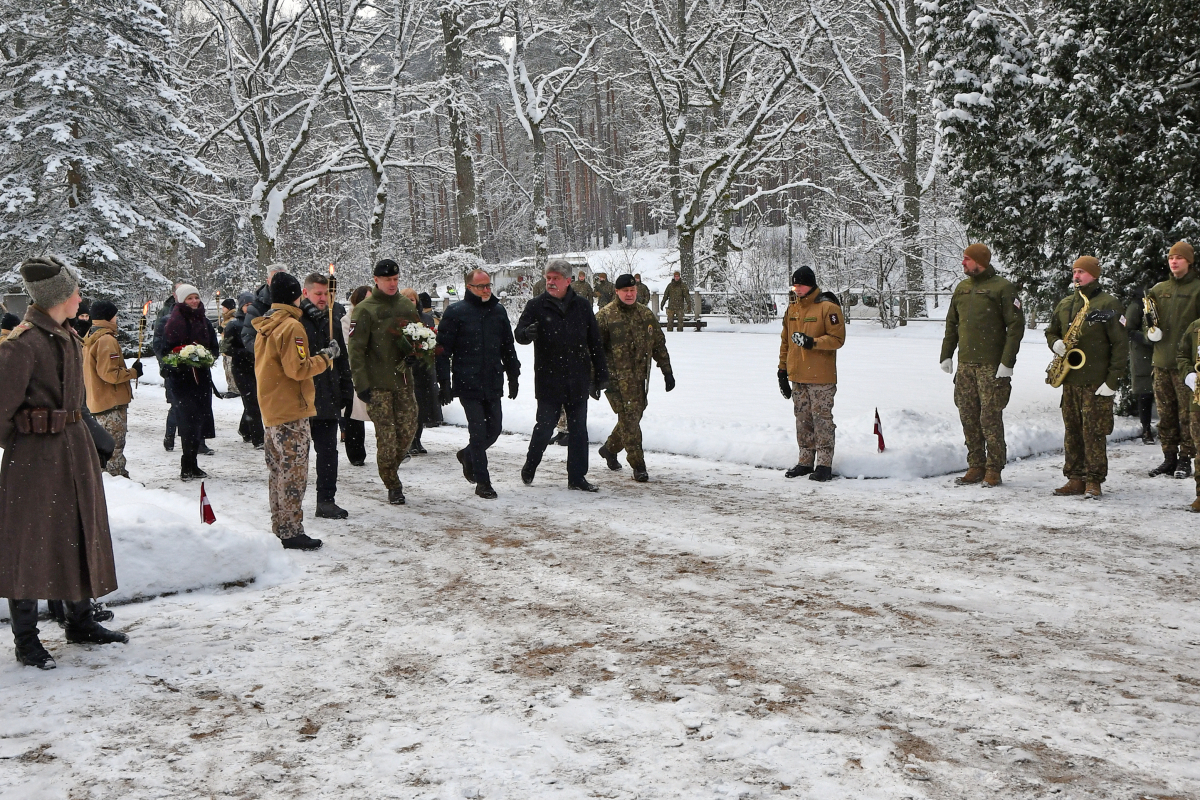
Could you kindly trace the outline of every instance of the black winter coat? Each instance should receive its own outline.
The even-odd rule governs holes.
[[[441,353],[438,359],[439,380],[443,386],[451,385],[455,396],[471,399],[497,399],[504,394],[504,375],[508,374],[510,385],[520,375],[520,365],[515,348],[511,324],[505,307],[493,296],[488,303],[468,292],[464,299],[451,305],[444,313],[438,331],[438,343]]]
[[[164,303],[161,312],[154,325],[152,340],[151,344],[153,352],[161,367],[161,359],[166,353],[164,334],[167,321],[176,303],[174,297],[169,297]]]
[[[254,352],[246,350],[241,335],[245,317],[244,313],[239,310],[226,326],[223,333],[221,348],[222,354],[231,357],[231,369],[238,387],[243,395],[252,390],[256,385],[254,369]]]
[[[337,419],[344,415],[343,411],[353,400],[354,392],[346,345],[342,331],[342,319],[346,313],[344,307],[335,303],[333,307],[334,315],[333,329],[335,338],[342,351],[334,361],[334,368],[313,377],[315,389],[315,419]],[[316,353],[329,345],[329,322],[327,312],[318,310],[307,298],[301,301],[301,322],[308,338],[309,353]]]
[[[414,391],[418,404],[418,422],[421,426],[440,424],[444,422],[439,401],[439,390],[438,365],[428,366],[421,360],[413,367]],[[432,330],[438,330],[437,321],[431,313],[422,312],[420,315],[422,324]]]
[[[569,289],[561,301],[544,292],[528,302],[515,330],[515,340],[522,344],[534,343],[535,359],[535,395],[539,402],[572,403],[586,398],[594,385],[607,384],[609,376],[597,323],[589,302]],[[535,335],[530,334],[529,325],[535,321],[538,327]]]
[[[244,348],[249,352],[251,359],[253,358],[255,343],[257,332],[252,323],[253,319],[263,315],[270,310],[272,303],[269,285],[264,284],[257,289],[255,301],[247,308],[241,331],[241,336]]]

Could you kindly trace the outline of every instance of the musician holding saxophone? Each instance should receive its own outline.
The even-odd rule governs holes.
[[[1192,393],[1193,400],[1180,414],[1190,422],[1190,430],[1193,441],[1200,441],[1200,392],[1196,392],[1198,373],[1200,369],[1200,319],[1196,319],[1188,326],[1180,337],[1176,351],[1176,360],[1179,378]],[[1200,512],[1200,456],[1197,456],[1197,462],[1194,474],[1197,482],[1196,497],[1189,507],[1192,512]]]
[[[1153,373],[1155,402],[1159,413],[1159,437],[1164,456],[1164,462],[1150,472],[1150,476],[1167,475],[1182,479],[1192,474],[1191,460],[1197,453],[1189,425],[1189,410],[1192,400],[1192,391],[1184,384],[1176,363],[1177,347],[1184,330],[1200,316],[1200,283],[1193,268],[1194,250],[1187,241],[1179,241],[1169,250],[1168,260],[1171,276],[1151,288],[1147,295],[1146,338],[1153,343]]]
[[[1116,297],[1102,290],[1098,281],[1102,269],[1096,257],[1082,255],[1072,265],[1073,291],[1056,305],[1046,332],[1047,343],[1055,356],[1047,370],[1047,383],[1063,389],[1061,408],[1065,429],[1064,443],[1066,484],[1054,490],[1056,496],[1084,496],[1088,499],[1100,499],[1108,468],[1105,437],[1113,431],[1113,410],[1116,385],[1128,369],[1128,340],[1123,309]]]

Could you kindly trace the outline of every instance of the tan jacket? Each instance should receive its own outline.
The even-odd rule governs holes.
[[[819,384],[837,384],[836,350],[843,346],[845,339],[845,321],[842,310],[834,295],[822,292],[815,286],[805,297],[795,299],[790,303],[784,316],[778,368],[787,370],[789,380],[796,383]],[[806,334],[815,340],[814,348],[807,350],[796,344],[793,338],[797,334]]]
[[[295,306],[275,303],[267,313],[254,319],[252,323],[257,333],[255,344],[255,372],[258,389],[258,398],[264,426],[272,427],[314,416],[316,412],[314,383],[312,378],[330,368],[333,362],[325,356],[309,354],[307,334],[301,321],[301,309]]]
[[[92,329],[84,340],[84,380],[86,391],[86,400],[89,411],[94,415],[131,402],[132,394],[130,382],[136,378],[134,370],[127,368],[116,335],[117,326],[115,321],[105,321],[93,320]]]

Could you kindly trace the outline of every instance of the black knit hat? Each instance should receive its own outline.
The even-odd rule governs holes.
[[[16,315],[9,313],[5,313],[0,319],[0,330],[10,331],[20,324],[21,320]]]
[[[302,295],[302,288],[298,279],[288,273],[280,272],[273,276],[270,283],[270,292],[273,303],[288,305],[292,304]]]
[[[425,292],[421,292],[418,296],[419,303],[419,307],[423,309],[428,308],[432,309],[432,300],[431,295]]]
[[[227,298],[221,301],[221,306],[226,309],[234,309],[237,307],[235,301],[231,298]]]
[[[399,265],[394,260],[385,258],[377,262],[372,273],[376,277],[391,277],[399,275]]]
[[[802,266],[793,272],[791,280],[792,285],[798,285],[812,287],[817,285],[815,274],[812,268],[807,266]]]
[[[91,311],[91,301],[86,299],[82,299],[77,310],[77,315],[88,315],[90,319]]]
[[[101,299],[96,301],[92,304],[90,316],[92,321],[110,321],[115,318],[118,310],[115,304],[110,301]]]
[[[614,286],[618,290],[635,287],[636,283],[632,274],[622,274],[616,280]]]

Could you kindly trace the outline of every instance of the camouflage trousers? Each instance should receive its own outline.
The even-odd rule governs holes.
[[[1189,404],[1188,409],[1188,415],[1191,437],[1193,442],[1200,441],[1200,406]],[[1196,493],[1198,498],[1200,498],[1200,474],[1196,474],[1196,468],[1200,468],[1200,453],[1195,455],[1193,465],[1193,473],[1196,483]]]
[[[1184,383],[1177,370],[1153,367],[1153,391],[1160,418],[1158,429],[1160,444],[1164,452],[1174,453],[1177,449],[1181,457],[1190,458],[1197,454],[1191,429],[1189,423],[1190,410],[1192,403],[1192,392]]]
[[[1006,465],[1007,457],[1003,420],[1003,409],[1007,406],[1011,393],[1011,378],[996,378],[997,365],[960,363],[954,379],[954,400],[959,412],[967,449],[969,467],[1002,471]]]
[[[667,320],[667,331],[673,331],[673,324],[678,324],[678,329],[681,333],[683,329],[682,323],[685,316],[684,308],[668,308],[666,312]]]
[[[236,382],[232,367],[232,359],[228,356],[221,356],[228,389],[228,391],[241,395],[242,393]]]
[[[831,466],[834,452],[836,426],[833,420],[832,412],[837,384],[813,384],[792,382],[792,397],[796,422],[796,435],[799,452],[798,464],[808,466]]]
[[[271,513],[272,532],[280,539],[287,539],[304,533],[302,504],[307,485],[311,436],[308,418],[265,428],[265,459],[269,473],[268,478],[269,502]]]
[[[1065,428],[1064,446],[1065,454],[1064,475],[1069,479],[1100,483],[1105,481],[1108,469],[1106,446],[1108,434],[1112,433],[1114,422],[1113,416],[1114,396],[1097,396],[1095,392],[1098,386],[1084,386],[1064,384],[1060,406]]]
[[[409,451],[418,426],[418,405],[412,383],[403,390],[372,389],[368,413],[374,425],[377,447],[377,467],[380,478],[389,490],[402,487],[398,475],[398,469],[405,456]]]
[[[126,444],[127,430],[127,405],[120,405],[108,410],[92,415],[98,424],[112,436],[115,444],[113,453],[108,462],[106,468],[109,475],[129,478],[126,468],[127,462],[123,452]]]
[[[646,397],[642,394],[632,395],[624,395],[609,389],[606,394],[611,407],[618,417],[617,423],[604,444],[605,449],[614,455],[625,449],[628,463],[634,470],[645,471],[645,464],[642,446],[642,433],[640,427],[640,422],[647,405]]]

